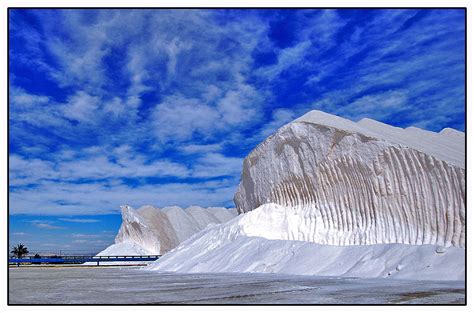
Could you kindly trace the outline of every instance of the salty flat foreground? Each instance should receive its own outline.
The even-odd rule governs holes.
[[[464,281],[409,281],[382,279],[361,279],[279,275],[269,274],[186,274],[160,273],[139,268],[102,267],[58,267],[48,268],[21,267],[9,269],[9,304],[180,304],[184,303],[199,304],[270,304],[274,303],[289,304],[333,304],[352,303],[375,304],[419,303],[424,304],[444,303],[461,304],[465,301]]]

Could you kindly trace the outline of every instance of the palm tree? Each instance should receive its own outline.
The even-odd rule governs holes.
[[[15,247],[12,249],[11,253],[17,258],[21,258],[25,255],[29,253],[27,247],[20,243]]]

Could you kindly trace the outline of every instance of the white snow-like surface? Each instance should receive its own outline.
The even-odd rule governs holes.
[[[122,256],[145,255],[150,255],[154,254],[151,251],[147,250],[135,243],[130,241],[131,242],[123,242],[114,244],[108,247],[104,250],[97,254],[97,256]]]
[[[464,280],[464,263],[465,249],[456,247],[442,247],[431,245],[383,244],[371,245],[347,246],[324,245],[287,239],[304,240],[305,234],[300,232],[300,222],[292,209],[273,204],[266,204],[261,207],[241,215],[226,223],[208,226],[205,230],[193,236],[152,264],[147,267],[153,270],[190,273],[221,272],[249,272],[328,276],[363,277],[386,277],[404,279],[429,280]]]
[[[415,127],[402,128],[393,126],[368,118],[364,118],[356,122],[317,110],[313,110],[295,120],[294,122],[306,122],[318,125],[327,126],[353,133],[358,133],[373,138],[386,141],[408,147],[413,148],[454,165],[464,168],[465,156],[465,133],[449,128],[444,129],[439,133],[428,131]]]
[[[217,207],[210,207],[205,210],[207,210],[215,216],[219,221],[221,223],[225,222],[233,218],[237,215],[238,215],[237,210],[234,208],[223,210],[221,208]]]
[[[186,209],[186,213],[190,215],[194,220],[193,224],[193,226],[196,222],[199,229],[200,230],[206,227],[208,224],[213,223],[218,224],[222,222],[215,216],[212,213],[209,209],[205,209],[197,206],[193,206]],[[230,219],[235,216],[232,216]]]
[[[203,229],[210,224],[217,224],[228,221],[237,215],[236,211],[224,208],[214,207],[208,209],[196,206],[189,207],[188,209],[183,209],[179,207],[166,207],[162,209],[156,208],[152,206],[144,206],[136,210],[129,206],[125,205],[121,207],[122,211],[122,224],[118,233],[115,239],[115,244],[100,252],[98,255],[162,255],[175,247],[181,242]]]
[[[195,220],[191,214],[189,214],[179,207],[175,206],[171,207],[166,207],[161,210],[167,215],[167,216],[177,236],[179,241],[181,242],[185,240],[191,236],[196,233],[201,229],[199,226],[200,223]]]
[[[356,123],[346,119],[318,111],[312,111],[283,127],[259,145],[245,158],[239,188],[233,199],[240,213],[256,209],[266,203],[275,203],[293,210],[294,216],[288,216],[287,221],[299,226],[291,232],[289,239],[303,240],[315,243],[337,245],[367,245],[388,243],[421,244],[463,247],[465,238],[465,159],[464,133],[451,129],[435,133],[412,127],[402,129],[368,119],[364,119]],[[267,212],[269,218],[276,218],[280,213]]]
[[[136,243],[131,241],[126,241],[128,242],[124,242],[113,244],[97,254],[97,256],[123,256],[146,255],[155,255],[155,253],[144,248]],[[113,266],[121,265],[125,265],[150,264],[152,261],[116,261],[112,262],[102,261],[101,260],[100,265],[115,265]],[[85,262],[83,265],[89,266],[90,265],[96,265],[96,262]]]

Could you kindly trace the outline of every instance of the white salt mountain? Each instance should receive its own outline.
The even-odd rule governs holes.
[[[122,215],[122,224],[115,239],[115,244],[107,248],[98,254],[103,256],[108,255],[161,255],[169,251],[175,247],[180,243],[203,229],[210,224],[218,224],[229,220],[236,216],[236,211],[231,209],[221,208],[204,208],[195,206],[185,209],[175,206],[161,209],[150,206],[144,206],[136,210],[129,206],[125,205],[121,207]]]
[[[267,203],[274,203],[293,208],[300,221],[298,231],[291,235],[292,239],[309,241],[324,244],[341,245],[389,243],[420,244],[433,244],[447,246],[464,246],[465,230],[465,156],[464,133],[449,129],[436,133],[412,127],[405,129],[394,127],[372,120],[364,119],[357,123],[318,111],[313,111],[280,129],[258,146],[245,158],[240,184],[234,200],[239,212],[247,212]]]
[[[154,264],[152,268],[161,271],[206,272],[275,272],[292,274],[458,280],[464,278],[465,196],[464,133],[449,129],[436,133],[412,127],[404,129],[365,119],[357,123],[318,111],[313,111],[280,129],[253,150],[245,159],[239,189],[233,199],[241,215],[227,223],[210,227],[190,238]]]

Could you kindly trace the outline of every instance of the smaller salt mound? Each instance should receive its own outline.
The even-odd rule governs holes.
[[[115,239],[116,244],[109,247],[97,255],[161,255],[171,250],[180,243],[206,227],[210,224],[218,224],[229,220],[237,214],[235,210],[229,210],[225,208],[211,208],[207,209],[196,206],[192,206],[185,210],[179,207],[168,207],[161,209],[150,206],[144,206],[136,210],[129,206],[125,205],[121,207],[122,211],[122,224],[118,233]]]
[[[290,239],[304,240],[305,231],[295,211],[275,204],[266,204],[254,210],[241,215],[224,224],[210,226],[181,244],[163,257],[149,266],[152,270],[186,272],[254,272],[330,276],[363,277],[387,277],[405,279],[432,280],[464,280],[464,262],[465,250],[457,247],[441,247],[429,245],[382,244],[358,246],[345,246],[323,245],[310,242],[298,241]]]

